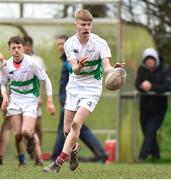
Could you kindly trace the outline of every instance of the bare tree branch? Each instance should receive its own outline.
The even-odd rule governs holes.
[[[122,19],[129,24],[136,26],[139,26],[147,30],[152,36],[157,48],[167,61],[171,63],[169,60],[171,59],[171,55],[170,51],[171,47],[171,13],[170,9],[171,5],[171,1],[169,0],[157,0],[153,1],[149,0],[144,0],[140,1],[143,2],[144,6],[141,13],[142,13],[143,17],[146,17],[146,21],[142,21],[142,19],[140,15],[139,18],[136,9],[138,6],[133,5],[133,0],[128,0],[130,1],[124,1],[124,3],[122,3],[122,7],[124,10],[123,9]],[[134,0],[134,2],[139,2],[138,0]]]
[[[0,23],[0,25],[2,25],[11,26],[16,28],[24,35],[22,36],[27,36],[28,34],[26,30],[25,31],[24,27],[21,26],[16,24],[10,23]]]

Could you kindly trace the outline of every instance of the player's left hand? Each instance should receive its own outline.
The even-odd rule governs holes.
[[[55,115],[56,111],[56,109],[53,103],[48,103],[47,105],[48,113],[49,111],[51,115]]]

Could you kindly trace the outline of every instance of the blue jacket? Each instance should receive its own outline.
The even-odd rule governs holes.
[[[66,91],[65,89],[67,84],[69,80],[69,73],[71,69],[71,65],[67,62],[66,55],[64,54],[59,58],[63,60],[63,63],[60,75],[60,80],[59,84],[60,82],[59,90],[59,94],[60,104],[62,108],[64,107],[66,96]]]

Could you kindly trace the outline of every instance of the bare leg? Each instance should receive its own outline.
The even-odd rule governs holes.
[[[64,132],[65,136],[69,134],[71,126],[71,124],[74,118],[76,112],[74,111],[65,110],[64,117]]]
[[[37,134],[36,132],[34,136],[35,140],[35,165],[43,165],[42,154],[41,147],[38,135]]]
[[[15,135],[16,149],[17,149],[19,164],[17,165],[21,166],[25,166],[26,163],[24,154],[25,150],[25,146],[24,139],[21,132],[22,124],[22,118],[21,114],[16,115],[10,116],[11,120],[11,125]]]
[[[37,120],[36,121],[35,131],[39,139],[39,143],[41,147],[42,141],[42,135],[41,122],[41,116],[38,116]]]
[[[35,143],[34,132],[36,122],[36,118],[29,116],[23,116],[23,121],[22,128],[21,132],[22,130],[22,135],[24,136],[27,141],[27,151],[29,154],[33,153],[35,147]]]
[[[34,136],[35,142],[35,151],[32,153],[30,153],[30,158],[35,160],[35,165],[43,165],[42,155],[41,146],[42,135],[41,126],[41,116],[37,116],[39,117],[36,119],[35,132]]]
[[[66,138],[63,149],[61,153],[57,158],[56,161],[49,165],[50,166],[45,167],[43,171],[45,172],[54,171],[59,172],[60,168],[64,162],[64,161],[70,154],[72,152],[69,165],[70,170],[74,170],[77,168],[78,164],[78,162],[76,158],[77,156],[77,154],[74,155],[74,158],[72,158],[73,156],[73,152],[72,150],[76,143],[79,137],[81,126],[82,128],[82,125],[90,113],[88,110],[83,107],[80,107],[78,111],[76,113],[72,111],[66,110],[65,109],[64,126],[64,132],[69,134],[66,137]]]
[[[36,118],[29,116],[23,116],[22,132],[23,136],[27,139],[28,139],[34,136],[34,131],[36,122]]]
[[[9,118],[5,117],[4,116],[4,120],[3,123],[1,127],[0,138],[0,164],[3,164],[3,159],[6,149],[7,145],[9,141],[9,137],[11,128],[11,122]]]
[[[90,113],[88,110],[83,107],[80,107],[76,113],[73,120],[71,124],[70,131],[67,137],[66,138],[63,149],[62,153],[63,152],[68,155],[71,153],[73,147],[77,141],[79,137],[81,126],[82,128],[82,125],[87,118]],[[70,120],[70,116],[67,115],[70,115],[66,113],[66,115],[64,119],[64,121],[68,121],[69,118]],[[65,126],[65,123],[64,124]]]
[[[15,136],[16,148],[19,155],[22,154],[24,154],[24,149],[22,139],[23,141],[23,137],[21,132],[22,122],[22,117],[19,113],[19,115],[16,115],[10,116],[11,120],[12,129],[13,129]]]
[[[42,136],[41,121],[41,116],[38,116],[36,121],[35,134],[35,143],[36,141],[35,148],[35,165],[43,165],[42,154],[41,148],[42,140]]]

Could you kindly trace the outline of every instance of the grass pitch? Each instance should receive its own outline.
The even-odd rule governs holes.
[[[171,177],[171,164],[161,164],[153,163],[155,164],[147,163],[136,164],[132,163],[115,163],[107,165],[102,164],[98,163],[80,163],[80,164],[76,171],[73,172],[68,169],[68,163],[66,162],[59,173],[52,172],[48,173],[44,173],[43,171],[43,167],[35,167],[32,162],[29,161],[26,167],[24,167],[18,168],[17,163],[16,161],[6,161],[4,165],[0,167],[0,178],[3,179],[3,178],[8,179],[66,179],[64,178],[71,179],[117,179],[121,178],[126,179],[141,179],[139,178],[146,179],[170,179]],[[49,164],[51,162],[45,162],[45,166]]]

